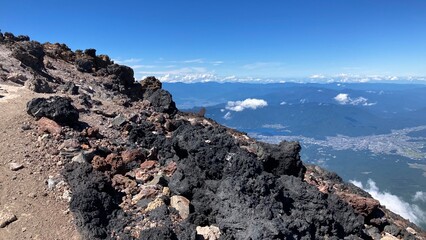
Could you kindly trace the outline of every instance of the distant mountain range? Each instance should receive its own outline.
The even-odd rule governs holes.
[[[200,107],[206,107],[206,116],[210,117],[223,124],[249,132],[253,131],[264,134],[278,135],[301,135],[309,137],[321,138],[338,135],[359,136],[388,133],[393,129],[399,129],[417,126],[426,124],[426,85],[420,84],[359,83],[332,83],[326,84],[308,83],[304,84],[294,83],[255,84],[239,83],[196,83],[192,84],[176,83],[165,83],[164,87],[172,93],[178,106],[189,111],[196,111]],[[267,106],[253,108],[247,107],[240,111],[232,110],[228,104],[237,104],[247,99],[256,99],[265,101]]]

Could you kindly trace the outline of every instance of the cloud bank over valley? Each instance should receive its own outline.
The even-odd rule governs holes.
[[[421,224],[426,222],[426,212],[420,209],[420,207],[415,204],[411,204],[403,200],[399,197],[393,194],[379,189],[376,184],[372,179],[369,179],[366,185],[364,185],[359,181],[354,180],[350,180],[351,183],[360,188],[366,191],[374,198],[378,200],[381,204],[385,206],[392,211],[413,222],[417,224]],[[424,198],[424,193],[418,195],[422,195]],[[415,196],[417,196],[417,192]]]

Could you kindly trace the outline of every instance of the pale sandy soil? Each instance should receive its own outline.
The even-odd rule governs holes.
[[[31,135],[33,131],[25,131],[21,128],[28,123],[33,123],[34,120],[25,112],[26,103],[37,95],[23,87],[19,87],[4,85],[0,85],[0,121],[0,213],[4,213],[8,212],[16,215],[17,220],[0,229],[0,240],[38,239],[42,240],[59,239],[80,239],[79,235],[75,227],[71,213],[68,212],[68,203],[54,196],[54,193],[47,189],[45,181],[52,172],[47,169],[43,169],[40,164],[44,159],[39,154],[33,143],[34,139]],[[11,171],[8,164],[12,162],[23,164],[24,168],[17,171]]]

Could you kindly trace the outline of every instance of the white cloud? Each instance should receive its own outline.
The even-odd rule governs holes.
[[[324,75],[320,74],[316,74],[312,75],[308,78],[315,79],[322,79],[326,78]]]
[[[426,192],[419,191],[417,192],[416,192],[413,198],[414,201],[419,201],[426,202]]]
[[[339,93],[338,95],[334,97],[334,101],[335,99],[339,104],[344,105],[348,104],[355,105],[371,106],[377,104],[375,103],[369,103],[367,98],[362,97],[354,98],[354,99],[349,97],[349,94],[343,93]]]
[[[175,74],[167,73],[163,75],[158,77],[159,80],[163,82],[181,82],[188,83],[203,82],[218,81],[217,77],[213,74],[209,73],[199,73],[179,74]]]
[[[231,119],[232,117],[232,116],[231,112],[227,112],[224,116],[223,118],[227,120]]]
[[[166,71],[141,71],[136,73],[140,76],[156,76],[160,81],[165,82],[173,83],[180,82],[186,83],[209,82],[221,82],[219,83],[228,82],[236,82],[265,83],[269,83],[276,82],[272,80],[264,78],[242,77],[232,76],[220,76],[208,71],[204,68],[190,67],[192,68],[185,68],[177,69]]]
[[[187,81],[192,82],[197,82],[195,81],[204,82],[207,78],[211,78],[215,76],[211,73],[207,72],[207,69],[203,67],[185,67],[181,68],[173,69],[161,71],[138,71],[137,74],[142,75],[156,75],[159,79],[160,80],[166,82],[183,82]]]
[[[224,63],[223,61],[213,61],[209,63],[212,64],[215,66],[218,66]]]
[[[341,104],[346,104],[350,101],[349,100],[348,94],[343,93],[339,93],[338,95],[334,97],[335,100]]]
[[[149,65],[143,65],[137,64],[139,65],[131,65],[130,67],[133,69],[147,68],[148,69],[157,68],[161,66]]]
[[[397,196],[385,191],[380,191],[375,182],[371,179],[369,179],[365,187],[361,182],[353,180],[348,181],[368,192],[373,198],[379,200],[380,204],[385,206],[390,210],[411,221],[417,224],[426,223],[426,212],[420,209],[417,205],[406,202]]]
[[[229,110],[239,112],[244,110],[248,108],[253,109],[262,108],[267,106],[268,104],[265,100],[261,99],[253,99],[249,98],[242,101],[228,101],[228,102],[225,108]]]
[[[120,64],[125,64],[123,65],[127,64],[138,63],[142,61],[142,59],[136,58],[122,59],[118,58],[116,59],[112,59],[115,63]]]
[[[189,59],[191,60],[186,60],[182,62],[184,63],[204,63],[204,60],[202,59]]]
[[[277,130],[284,129],[287,127],[281,124],[265,124],[261,126],[264,128],[277,129]]]

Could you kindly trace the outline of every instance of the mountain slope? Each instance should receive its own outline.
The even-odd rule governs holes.
[[[33,91],[47,93],[41,98],[35,98],[28,102],[26,111],[35,118],[29,123],[35,135],[39,135],[44,148],[38,148],[40,156],[52,155],[56,162],[49,163],[58,166],[71,195],[70,209],[83,239],[219,239],[354,239],[372,239],[388,235],[408,239],[422,239],[426,234],[413,224],[390,212],[367,194],[351,184],[343,183],[340,178],[319,168],[304,165],[299,157],[300,145],[295,142],[285,142],[275,145],[258,142],[239,132],[223,126],[199,114],[187,114],[179,111],[168,92],[162,89],[162,84],[152,76],[140,82],[135,82],[132,68],[115,64],[105,55],[97,55],[94,49],[73,52],[63,44],[41,44],[29,41],[28,37],[16,37],[11,34],[0,35],[2,57],[1,79],[9,84],[24,85]],[[20,61],[19,65],[15,64],[12,58]],[[53,186],[53,191],[64,191]]]

